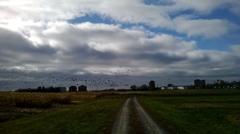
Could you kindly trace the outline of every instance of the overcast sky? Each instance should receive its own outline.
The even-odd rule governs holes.
[[[73,84],[81,81],[86,84],[86,79],[97,81],[101,80],[101,84],[124,86],[152,79],[156,79],[159,84],[172,82],[181,83],[188,83],[195,78],[213,79],[221,78],[227,80],[240,80],[240,72],[240,4],[240,0],[122,0],[118,1],[114,0],[0,0],[0,89],[5,89],[21,87],[28,86],[47,85],[63,85],[64,82]],[[90,86],[99,85],[96,81],[95,84],[89,84]],[[108,79],[114,81],[109,83]]]

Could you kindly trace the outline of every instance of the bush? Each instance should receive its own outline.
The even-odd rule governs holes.
[[[53,104],[71,104],[71,96],[67,95],[53,94],[31,94],[33,95],[28,95],[15,98],[15,105],[16,107],[25,108],[48,108],[52,107]]]
[[[61,96],[57,97],[53,97],[51,98],[51,102],[57,104],[71,104],[71,97],[69,96]]]
[[[32,98],[19,98],[15,99],[15,105],[16,107],[25,108],[48,108],[52,107],[52,102],[48,99]]]

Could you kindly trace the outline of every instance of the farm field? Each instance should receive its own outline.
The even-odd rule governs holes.
[[[225,95],[227,96],[221,95],[222,96],[216,95],[211,96],[169,96],[171,97],[161,96],[148,97],[144,96],[140,97],[140,101],[143,106],[152,116],[158,124],[167,129],[172,133],[187,134],[231,134],[235,134],[240,133],[240,95]]]
[[[218,133],[225,134],[233,134],[240,133],[240,90],[181,90],[164,91],[138,92],[94,92],[72,93],[24,93],[4,92],[0,93],[0,134],[87,134],[147,134],[151,133],[156,134],[206,134],[214,134]]]
[[[36,103],[31,104],[31,109],[26,106],[24,108],[20,107],[12,106],[1,106],[0,117],[3,118],[8,116],[10,118],[1,121],[0,126],[0,133],[3,134],[63,134],[80,134],[78,133],[87,134],[95,134],[110,133],[111,129],[116,113],[121,106],[124,100],[123,98],[113,98],[109,97],[99,98],[96,97],[97,95],[93,93],[89,94],[51,94],[35,94],[26,93],[21,94],[10,94],[17,98],[20,96],[25,96],[28,100],[33,99],[29,96],[37,97],[35,96],[45,96],[40,99],[46,99],[50,97],[58,98],[63,96],[67,96],[71,95],[72,99],[73,99],[71,104],[53,104],[53,106],[46,108],[44,103],[40,101]],[[39,104],[35,107],[32,107],[38,103],[42,104],[44,106],[42,109]],[[3,96],[0,97],[3,99]]]

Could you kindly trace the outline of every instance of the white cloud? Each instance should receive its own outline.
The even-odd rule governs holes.
[[[43,23],[44,26],[46,23],[53,22],[65,21],[90,14],[97,14],[101,16],[109,17],[119,22],[132,23],[138,24],[139,23],[143,23],[152,27],[157,27],[169,29],[175,31],[189,35],[194,36],[214,37],[218,37],[229,31],[229,26],[224,20],[216,19],[208,20],[204,19],[190,20],[185,20],[182,24],[181,22],[177,23],[174,20],[179,20],[178,18],[173,20],[170,15],[173,12],[180,12],[185,10],[192,9],[198,12],[210,12],[226,4],[228,8],[236,13],[238,12],[238,6],[236,6],[240,4],[237,0],[225,0],[221,1],[217,0],[206,0],[202,1],[196,0],[168,0],[173,4],[161,5],[147,5],[141,0],[122,0],[117,2],[113,1],[105,0],[100,1],[98,0],[68,0],[67,2],[64,0],[39,0],[41,1],[23,0],[20,1],[16,0],[5,0],[0,2],[0,12],[0,25],[7,26],[12,29],[24,29],[28,23]],[[192,31],[188,30],[191,28],[195,28],[200,25],[202,27],[206,27],[202,31],[198,30]],[[218,30],[213,34],[212,26]],[[186,27],[185,22],[191,26]],[[36,42],[40,39],[33,38]]]
[[[231,51],[237,55],[240,56],[240,45],[232,45],[231,47]]]
[[[174,3],[171,8],[171,10],[179,11],[184,10],[192,9],[198,12],[204,13],[208,13],[217,8],[221,5],[226,4],[227,0],[200,0],[202,1],[196,0],[171,0],[175,2]]]
[[[237,13],[237,10],[240,4],[239,0],[200,0],[202,1],[196,0],[171,0],[174,4],[168,7],[170,12],[175,12],[189,10],[189,9],[194,11],[200,14],[208,14],[215,10],[220,9],[228,9],[234,13],[238,15],[240,15],[238,11]]]
[[[36,21],[37,20],[49,21],[62,20],[67,20],[73,18],[77,16],[83,16],[90,13],[95,13],[111,17],[116,20],[127,22],[139,23],[140,22],[154,24],[158,26],[160,24],[164,26],[169,25],[170,18],[166,13],[156,6],[151,6],[145,5],[142,1],[138,0],[132,0],[130,3],[128,0],[124,0],[117,2],[112,1],[84,0],[79,1],[77,0],[70,0],[67,2],[64,0],[45,0],[37,1],[25,0],[21,1],[13,0],[8,0],[0,3],[0,6],[6,7],[1,9],[4,14],[9,14],[1,17],[1,19],[6,19],[10,20],[17,17],[21,18],[25,20],[31,19]]]
[[[197,36],[209,38],[219,37],[229,32],[234,26],[234,25],[227,21],[218,19],[208,19],[210,20],[204,19],[193,19],[185,17],[178,17],[174,19],[174,22],[176,27],[176,31],[180,33],[184,33],[188,35],[189,36]]]

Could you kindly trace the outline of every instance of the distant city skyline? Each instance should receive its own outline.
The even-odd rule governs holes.
[[[60,73],[36,73],[31,72],[30,74],[25,72],[13,72],[12,75],[4,75],[6,79],[1,79],[0,84],[0,91],[5,91],[9,90],[13,91],[17,89],[26,88],[36,88],[40,86],[51,87],[49,86],[59,87],[57,86],[64,87],[68,87],[74,85],[76,86],[85,85],[88,87],[89,91],[93,90],[110,89],[129,89],[131,85],[141,86],[141,85],[146,84],[151,80],[155,81],[157,87],[166,86],[169,84],[172,84],[178,86],[183,86],[194,85],[194,79],[202,79],[206,80],[206,83],[213,83],[219,80],[233,81],[238,80],[238,77],[227,77],[225,78],[221,76],[217,77],[196,77],[198,76],[190,77],[184,77],[180,78],[179,76],[164,77],[156,76],[157,77],[151,76],[148,77],[146,76],[141,77],[137,76],[121,75],[117,76],[109,75],[75,75]],[[5,73],[8,74],[10,73]]]
[[[39,1],[33,0],[2,0],[0,3],[0,90],[9,90],[24,87],[34,87],[46,85],[53,85],[60,86],[64,84],[67,86],[76,83],[75,78],[80,78],[84,80],[95,81],[87,85],[91,88],[110,87],[113,85],[119,87],[123,87],[127,85],[145,83],[152,79],[158,84],[176,83],[177,84],[189,84],[195,79],[204,79],[211,81],[219,79],[228,80],[240,80],[240,7],[240,0],[234,0],[123,0],[119,1],[103,0],[43,0]]]

